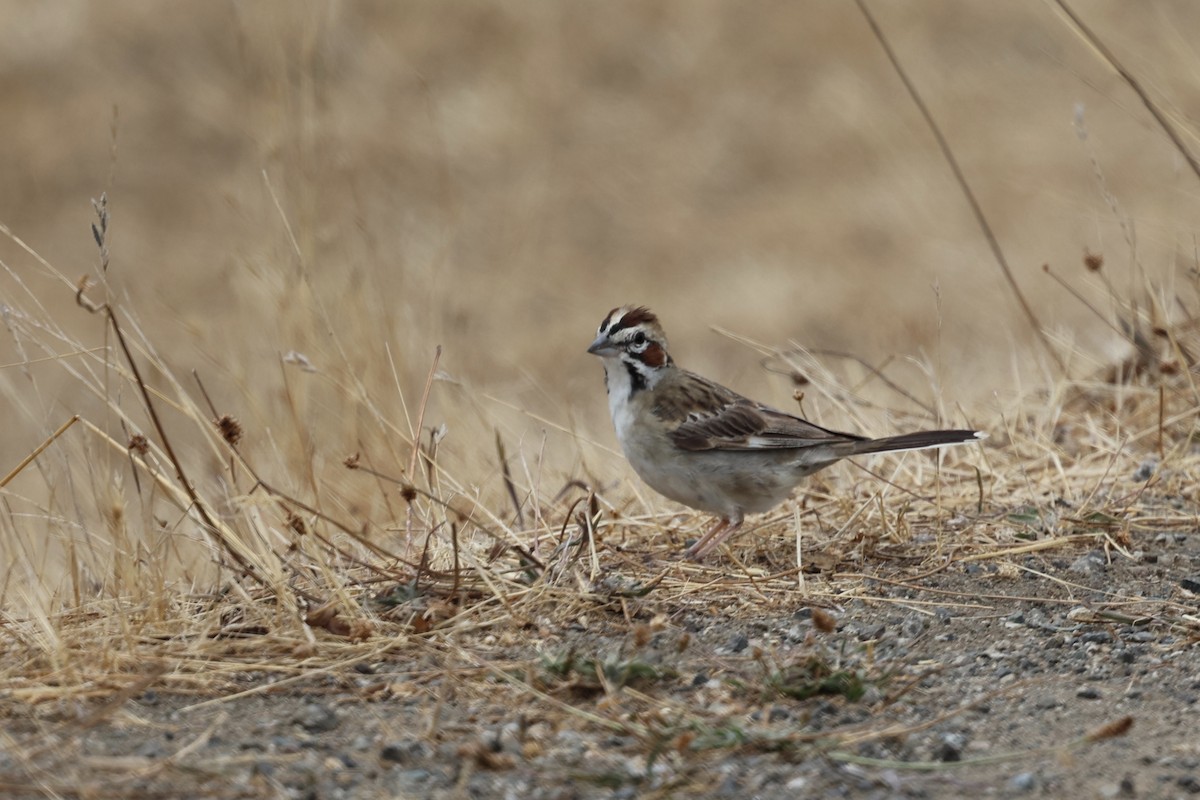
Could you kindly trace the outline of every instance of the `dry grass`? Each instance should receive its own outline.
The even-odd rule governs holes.
[[[411,661],[411,669],[363,692],[368,700],[417,696],[427,705],[425,736],[436,737],[445,696],[423,689],[437,676],[453,678],[456,704],[501,693],[562,726],[615,731],[638,740],[648,761],[693,758],[706,750],[814,748],[848,762],[861,742],[903,735],[885,711],[919,669],[891,681],[872,721],[851,728],[782,737],[742,726],[746,706],[768,698],[886,684],[869,657],[847,658],[822,617],[851,599],[920,609],[935,605],[988,613],[997,607],[987,593],[899,598],[884,586],[921,587],[925,577],[972,562],[999,563],[1002,577],[1031,569],[1025,555],[1103,550],[1114,559],[1132,559],[1153,532],[1196,529],[1200,462],[1197,446],[1198,266],[1190,257],[1150,269],[1103,159],[1075,141],[1106,218],[1088,220],[1129,245],[1128,267],[1095,258],[1049,274],[1078,298],[1064,311],[1033,292],[1036,311],[1068,326],[1046,329],[1063,370],[1030,345],[1036,338],[1013,306],[989,370],[967,362],[959,337],[980,342],[971,314],[990,324],[1005,294],[991,268],[948,272],[955,297],[992,297],[949,305],[922,300],[921,322],[866,322],[879,308],[903,309],[912,293],[858,301],[852,279],[815,323],[852,318],[867,338],[823,338],[837,353],[765,337],[761,319],[741,331],[722,310],[753,307],[753,301],[705,302],[689,283],[676,304],[734,331],[711,347],[748,364],[760,355],[773,394],[794,391],[806,415],[874,435],[953,421],[990,432],[983,447],[876,460],[827,470],[710,564],[683,563],[676,556],[707,520],[670,508],[625,476],[594,397],[600,377],[558,374],[599,316],[640,282],[639,272],[612,274],[573,300],[520,263],[558,255],[580,262],[553,281],[589,281],[601,271],[572,248],[607,251],[600,264],[629,255],[599,232],[522,251],[556,221],[531,221],[552,200],[512,201],[527,218],[492,251],[489,230],[449,241],[477,202],[503,203],[505,179],[470,200],[457,195],[486,180],[446,177],[450,169],[487,171],[469,158],[487,139],[447,145],[467,111],[452,114],[420,113],[433,135],[413,138],[404,169],[438,192],[406,223],[424,239],[400,250],[402,279],[378,278],[394,261],[370,241],[378,222],[363,221],[365,250],[341,249],[327,237],[319,147],[303,138],[261,145],[271,166],[294,167],[281,185],[270,168],[258,181],[261,239],[239,231],[235,266],[218,242],[189,237],[187,264],[207,266],[182,289],[211,302],[220,283],[235,299],[200,315],[177,295],[166,302],[173,324],[154,308],[159,286],[139,228],[125,234],[103,198],[96,203],[94,264],[86,283],[14,228],[5,228],[4,315],[13,358],[3,369],[12,430],[0,501],[0,549],[11,555],[0,581],[0,713],[33,724],[43,744],[6,737],[12,785],[48,793],[74,793],[100,765],[73,761],[73,741],[95,726],[121,720],[126,702],[148,690],[190,697],[188,711],[302,684],[383,659]],[[809,661],[786,664],[760,652],[758,676],[712,706],[688,707],[655,688],[699,662],[678,620],[692,616],[747,620],[801,603],[813,609]],[[1085,612],[1176,631],[1184,643],[1200,636],[1195,610],[1174,600],[1115,593]],[[656,272],[655,294],[670,297],[689,275],[717,282],[723,263],[703,260],[710,220],[698,211],[674,222],[688,246]],[[141,778],[184,774],[205,730],[165,760],[124,764]],[[773,199],[757,193],[728,225],[770,241],[784,228],[753,217]],[[878,348],[908,325],[925,356],[890,360]],[[574,23],[510,18],[479,5],[458,13],[500,28]],[[328,34],[329,21],[297,20],[296,42]],[[654,183],[660,193],[687,182],[672,161]],[[1178,252],[1167,216],[1149,246]],[[492,281],[482,269],[493,260],[517,263],[510,278]],[[883,250],[853,267],[867,276],[897,253]],[[716,141],[741,120],[718,107]],[[292,110],[299,124],[335,121],[315,110]],[[771,325],[796,312],[784,301],[764,312]],[[951,186],[930,198],[930,208],[954,208]],[[571,647],[530,647],[574,630]],[[499,768],[483,750],[463,757],[480,768]],[[439,101],[437,82],[403,95]],[[631,189],[615,175],[602,198]],[[276,97],[306,99],[306,90],[289,85]],[[443,29],[447,49],[469,34]],[[512,188],[539,197],[552,183]],[[322,142],[353,134],[321,127]],[[255,36],[271,22],[240,21]],[[306,76],[323,57],[306,50]],[[800,239],[824,221],[804,219]],[[596,36],[639,38],[624,28]],[[582,170],[570,149],[557,157]],[[660,258],[657,239],[641,258]],[[643,119],[643,134],[667,123]]]

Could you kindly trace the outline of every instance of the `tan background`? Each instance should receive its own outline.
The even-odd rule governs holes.
[[[679,361],[764,399],[789,404],[790,383],[761,369],[756,352],[710,331],[716,325],[770,344],[845,349],[876,362],[896,355],[888,373],[916,392],[987,424],[1019,371],[1035,384],[1044,378],[1026,325],[930,135],[856,8],[849,2],[394,3],[6,2],[0,36],[0,219],[72,280],[95,267],[89,199],[108,190],[113,214],[111,285],[163,358],[183,376],[198,368],[221,405],[257,432],[282,424],[285,352],[301,350],[332,383],[292,371],[299,421],[332,460],[381,434],[351,412],[346,377],[358,378],[383,411],[400,416],[389,351],[411,410],[436,343],[446,346],[441,367],[462,386],[439,384],[429,422],[453,422],[447,447],[470,463],[471,433],[497,424],[535,457],[545,424],[506,412],[508,402],[612,447],[597,363],[583,352],[604,312],[623,301],[649,304],[664,317]],[[1141,285],[1132,262],[1171,285],[1193,265],[1200,186],[1133,95],[1046,2],[876,2],[878,19],[947,134],[1038,315],[1057,338],[1078,342],[1077,374],[1120,347],[1112,331],[1041,274],[1048,262],[1107,311],[1107,295],[1080,267],[1085,247],[1103,253],[1115,285]],[[1198,113],[1200,6],[1189,1],[1137,3],[1080,2],[1079,10],[1184,128]],[[53,363],[0,373],[12,420],[3,448],[14,460],[72,411],[95,409]],[[0,239],[6,301],[33,313],[16,277],[47,306],[48,316],[88,347],[103,344],[102,327],[11,241]],[[577,451],[551,429],[548,457],[569,469]],[[0,341],[0,362],[22,358],[11,336]],[[1073,125],[1082,107],[1086,142]]]

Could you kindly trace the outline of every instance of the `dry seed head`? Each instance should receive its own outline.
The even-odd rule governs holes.
[[[359,468],[360,454],[356,453],[346,458],[343,462],[344,466],[350,469],[355,469]]]
[[[141,434],[134,434],[130,439],[127,445],[128,450],[144,458],[147,454],[149,449],[149,443],[146,437]]]
[[[229,415],[224,415],[213,421],[225,441],[232,446],[237,446],[243,435],[243,430],[239,422],[233,417]]]
[[[1125,734],[1133,727],[1134,719],[1131,715],[1127,715],[1090,732],[1085,737],[1086,740],[1092,742],[1118,737]]]
[[[286,520],[287,527],[302,536],[307,533],[307,529],[303,520],[295,514],[289,511]]]
[[[415,487],[410,484],[407,484],[401,487],[400,492],[402,498],[409,503],[413,502],[417,496],[417,491]]]
[[[643,648],[649,643],[652,637],[652,632],[650,626],[643,624],[639,624],[634,629],[634,644],[636,648]]]
[[[1021,573],[1018,567],[1010,562],[1003,562],[997,565],[996,576],[1002,578],[1012,580],[1021,577]]]
[[[1103,267],[1103,255],[1085,250],[1084,259],[1084,265],[1089,272],[1097,272]]]
[[[836,630],[837,622],[836,618],[831,614],[822,609],[814,607],[812,610],[812,620],[814,627],[824,633],[831,633]]]

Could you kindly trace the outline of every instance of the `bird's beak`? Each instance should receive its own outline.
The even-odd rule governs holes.
[[[590,346],[587,351],[588,353],[602,357],[614,355],[618,352],[618,349],[608,341],[607,337],[600,334]]]

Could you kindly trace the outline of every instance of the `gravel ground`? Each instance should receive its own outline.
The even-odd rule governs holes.
[[[760,618],[720,608],[671,607],[650,593],[634,603],[587,606],[573,624],[553,630],[535,620],[446,643],[413,640],[388,655],[283,681],[268,669],[236,673],[208,697],[148,689],[83,733],[56,733],[63,720],[11,709],[0,764],[8,797],[108,796],[516,798],[753,797],[1181,797],[1200,796],[1200,658],[1194,629],[1166,625],[1165,602],[1195,607],[1200,570],[1200,536],[1157,533],[1132,560],[1095,551],[1028,557],[1022,565],[960,564],[916,578],[876,563],[876,576],[855,582],[871,596],[810,606],[801,595],[768,601]],[[1129,716],[1130,731],[1068,750],[1061,746]],[[461,657],[468,651],[537,688],[521,690]],[[799,699],[819,676],[847,678],[840,690]],[[607,728],[577,712],[632,723],[629,731]],[[809,576],[809,585],[827,590],[852,579]],[[1013,758],[971,765],[955,762],[1016,753]],[[636,726],[661,733],[656,742],[630,732]]]

